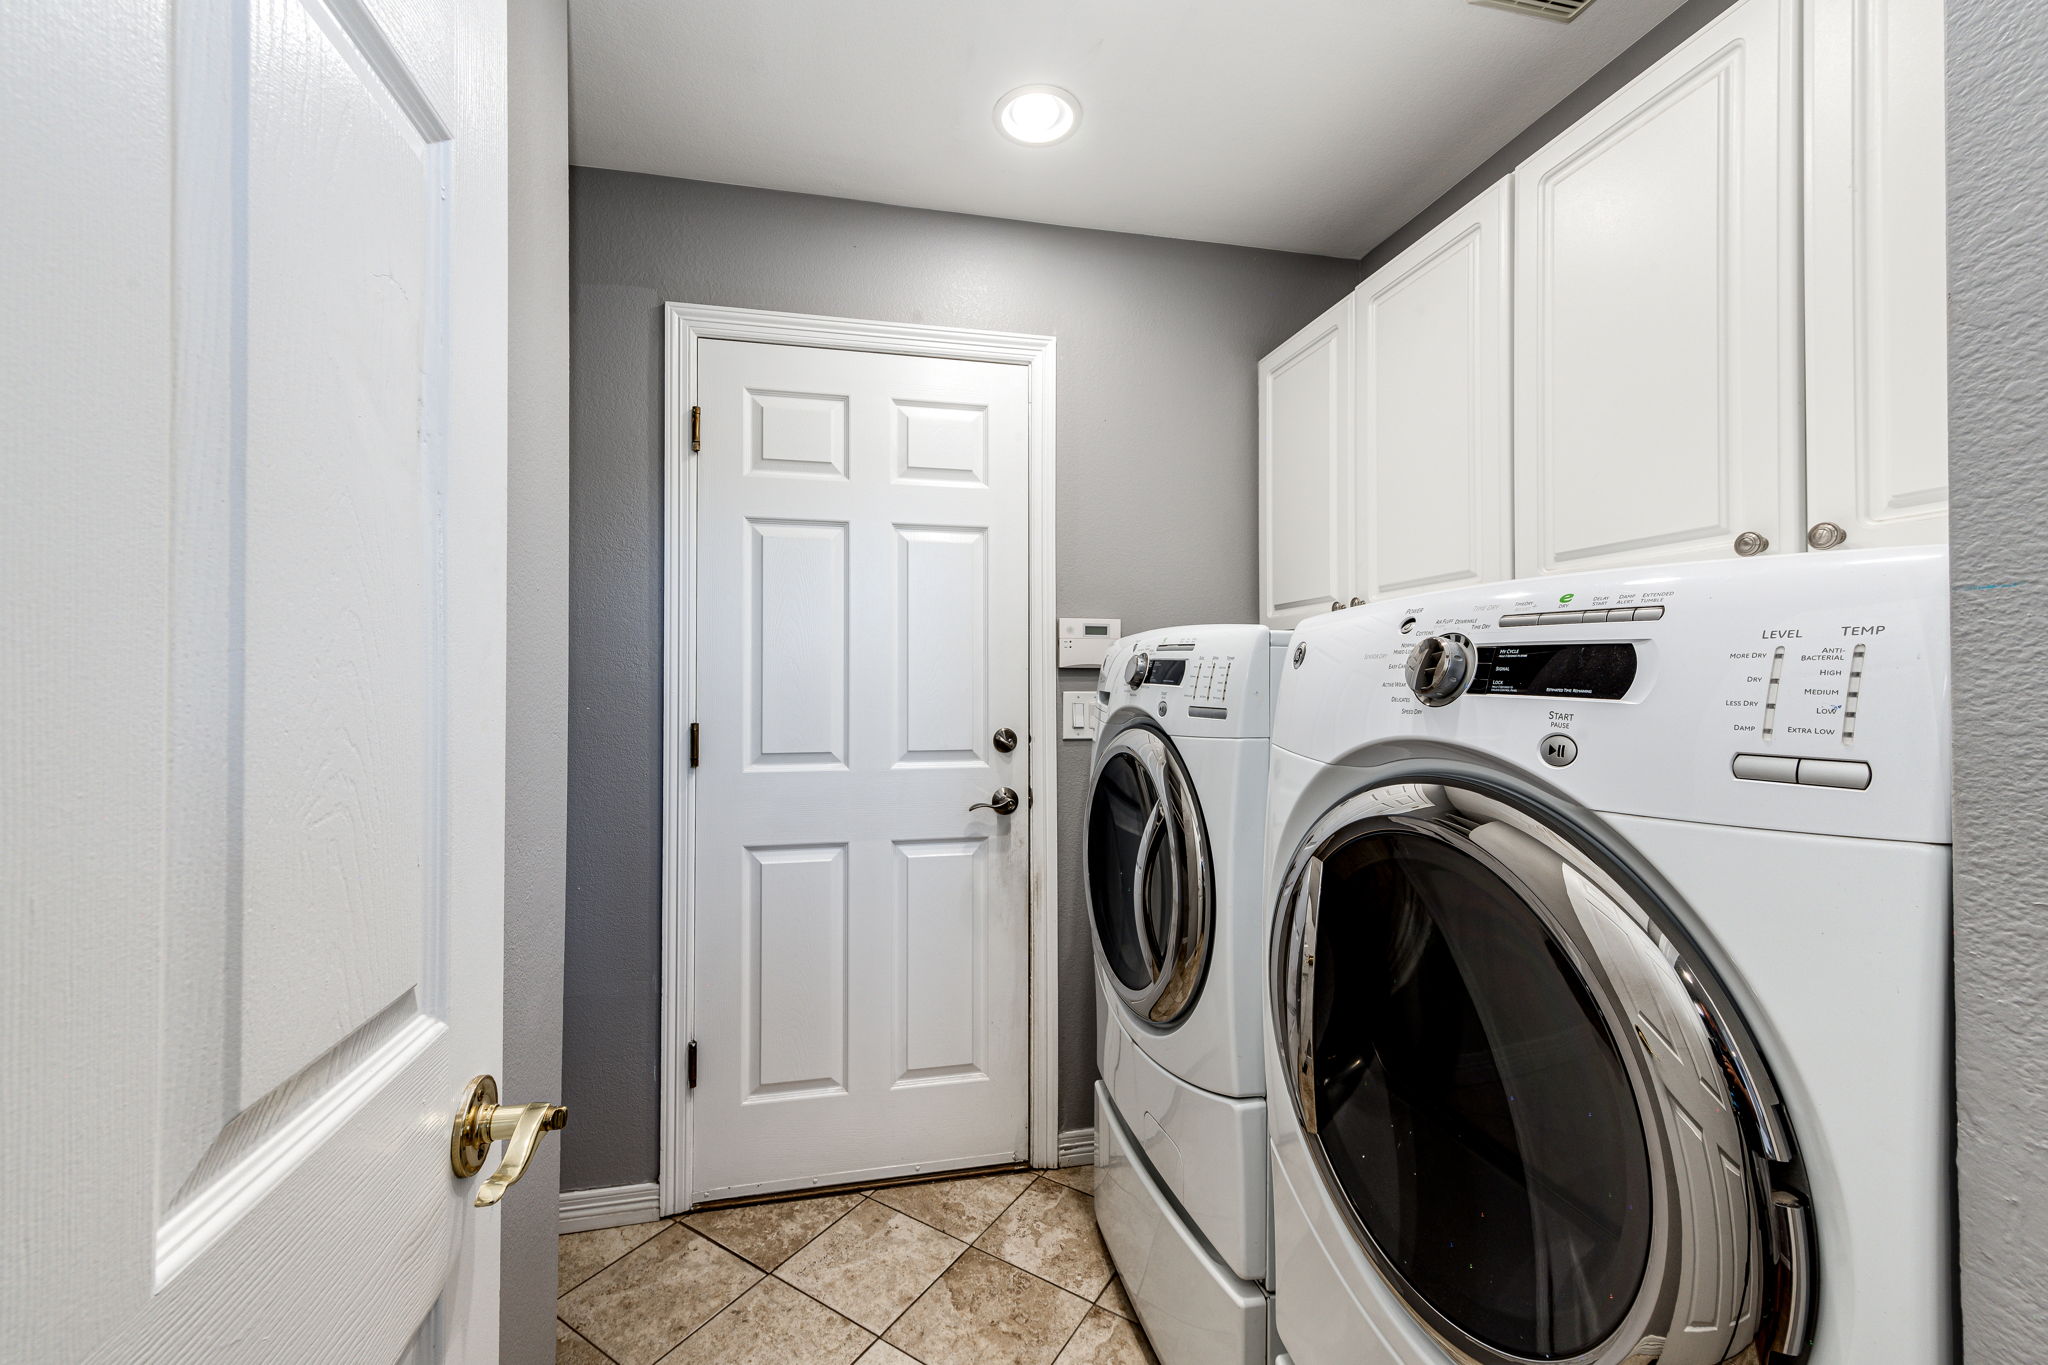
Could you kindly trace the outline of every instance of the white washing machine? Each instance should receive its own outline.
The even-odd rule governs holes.
[[[1298,1365],[1716,1364],[1794,1359],[1816,1365],[1943,1365],[1951,1360],[1948,564],[1942,550],[1898,550],[1588,573],[1392,601],[1311,620],[1297,629],[1277,708],[1269,810],[1270,943],[1265,1014],[1273,1178],[1276,1334]]]
[[[1215,625],[1145,632],[1117,642],[1103,665],[1098,686],[1105,714],[1093,750],[1084,855],[1098,982],[1097,1219],[1125,1287],[1163,1365],[1247,1365],[1268,1360],[1269,1200],[1260,1006],[1264,942],[1264,814],[1273,684],[1288,638],[1259,626]]]

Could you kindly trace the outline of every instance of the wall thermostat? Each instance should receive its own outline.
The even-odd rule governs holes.
[[[1058,668],[1099,668],[1106,658],[1109,646],[1122,634],[1120,618],[1060,618],[1058,622]]]

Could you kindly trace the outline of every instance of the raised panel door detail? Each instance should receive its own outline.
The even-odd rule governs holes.
[[[23,112],[4,134],[19,179],[37,185],[8,216],[36,270],[15,272],[9,437],[38,456],[11,471],[0,539],[10,555],[10,899],[35,911],[10,924],[0,976],[27,1082],[9,1158],[9,1208],[1,1315],[8,1359],[190,1362],[264,1357],[289,1340],[331,1360],[395,1361],[438,1302],[446,1358],[471,1363],[494,1341],[495,1301],[474,1275],[496,1234],[449,1171],[449,1105],[500,1053],[504,851],[506,276],[504,9],[478,0],[140,0],[107,17],[36,5],[8,10],[0,83]]]
[[[1945,100],[1943,5],[1922,0],[1810,0],[1807,50],[1809,119],[1805,289],[1808,522],[1835,522],[1847,530],[1846,549],[1946,541],[1948,464]]]
[[[1350,501],[1352,452],[1351,299],[1345,299],[1260,363],[1260,550],[1261,614],[1269,625],[1289,625],[1328,606],[1343,593],[1352,558]]]
[[[897,400],[897,474],[904,481],[919,482],[985,484],[987,475],[988,425],[986,408],[975,405],[949,404]]]
[[[751,763],[765,767],[819,767],[847,765],[848,658],[847,653],[848,538],[845,524],[755,520],[749,522],[751,674],[750,707]]]
[[[1357,593],[1371,600],[1402,593],[1499,580],[1510,575],[1508,212],[1512,182],[1503,180],[1367,280],[1358,291]]]
[[[239,878],[238,1011],[229,1045],[237,1110],[254,1103],[384,1011],[418,983],[437,818],[428,806],[434,783],[434,502],[439,490],[438,432],[422,431],[423,405],[442,368],[430,329],[446,304],[429,249],[442,224],[443,131],[407,113],[411,91],[364,65],[349,38],[311,9],[290,3],[264,8],[260,41],[293,55],[296,82],[254,81],[249,88],[246,400],[235,595],[239,602]],[[308,177],[305,157],[323,147],[322,174]]]
[[[748,849],[748,954],[742,969],[753,990],[748,1012],[749,1101],[845,1090],[847,1077],[848,849],[843,845]]]
[[[986,886],[983,839],[897,842],[900,940],[904,946],[900,1025],[904,1052],[897,1085],[985,1079],[980,1063],[986,1032],[982,1003],[987,967],[985,956]]]
[[[1029,790],[1029,742],[998,753],[991,734],[1000,724],[1024,732],[1029,691],[1029,376],[1020,366],[824,347],[703,339],[693,349],[703,448],[694,458],[689,622],[695,659],[675,673],[673,711],[700,724],[699,764],[682,781],[684,814],[672,830],[689,844],[689,1034],[699,1042],[698,1086],[687,1095],[684,1178],[692,1201],[1007,1162],[1026,1154],[1029,817],[984,808],[998,786]],[[844,477],[759,477],[746,456],[750,394],[845,395]]]
[[[810,477],[846,477],[848,402],[847,396],[760,391],[749,391],[747,410],[749,472],[759,474]]]
[[[988,619],[987,536],[985,528],[897,527],[899,589],[897,621],[901,636],[900,656],[902,764],[982,763],[989,724],[986,711]]]
[[[1745,0],[1530,159],[1516,173],[1516,544],[1522,573],[1728,556],[1736,534],[1759,530],[1781,549],[1793,543],[1800,507],[1796,324],[1796,77],[1783,70],[1793,10],[1773,0]]]

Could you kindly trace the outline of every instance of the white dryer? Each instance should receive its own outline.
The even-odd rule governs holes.
[[[1264,814],[1273,684],[1288,637],[1260,626],[1216,625],[1153,631],[1127,637],[1112,647],[1097,684],[1104,714],[1093,752],[1083,852],[1098,981],[1097,1219],[1130,1297],[1164,1365],[1250,1365],[1267,1359],[1268,1197],[1260,1005],[1264,939]]]
[[[1620,1365],[1800,1361],[1815,1365],[1945,1365],[1951,1358],[1948,619],[1946,553],[1904,549],[1587,573],[1416,597],[1317,618],[1297,628],[1277,707],[1269,805],[1270,954],[1265,1015],[1273,1173],[1276,1332],[1297,1365]]]

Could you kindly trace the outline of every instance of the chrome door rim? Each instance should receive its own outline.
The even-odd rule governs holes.
[[[1801,1354],[1812,1315],[1811,1229],[1804,1198],[1787,1186],[1798,1174],[1788,1125],[1753,1041],[1687,932],[1663,907],[1668,897],[1608,849],[1616,840],[1592,837],[1591,822],[1558,809],[1534,790],[1465,770],[1406,764],[1403,772],[1356,792],[1315,822],[1292,855],[1276,902],[1270,947],[1270,1008],[1283,1062],[1295,1072],[1286,1091],[1326,1194],[1373,1263],[1418,1321],[1460,1365],[1536,1365],[1537,1358],[1504,1353],[1448,1319],[1406,1279],[1353,1208],[1317,1136],[1313,1062],[1303,1036],[1312,1030],[1311,957],[1304,953],[1321,906],[1315,889],[1325,860],[1354,840],[1393,828],[1443,839],[1483,865],[1520,896],[1562,945],[1621,1050],[1652,1160],[1651,1249],[1635,1302],[1606,1340],[1576,1356],[1542,1358],[1544,1365],[1624,1365],[1664,1354],[1664,1341],[1693,1336],[1687,1314],[1714,1267],[1688,1264],[1721,1235],[1738,1251],[1744,1285],[1718,1362],[1747,1360],[1746,1352]],[[1629,996],[1676,989],[1689,1004],[1698,1036],[1688,1040],[1716,1063],[1711,1080],[1726,1088],[1725,1114],[1746,1157],[1740,1213],[1723,1218],[1686,1185],[1670,1131],[1682,1118],[1662,1085],[1638,1021],[1626,1012]],[[1578,918],[1591,912],[1557,905],[1471,835],[1487,825],[1503,826],[1589,883],[1623,918],[1604,913],[1595,934],[1633,934],[1649,952],[1603,953]]]
[[[1155,799],[1146,834],[1157,823],[1167,839],[1169,869],[1174,883],[1166,944],[1155,944],[1143,909],[1150,878],[1150,841],[1145,845],[1135,872],[1129,904],[1124,907],[1147,962],[1149,979],[1144,988],[1131,989],[1113,969],[1097,972],[1137,1020],[1153,1028],[1168,1029],[1186,1016],[1197,998],[1207,966],[1213,933],[1213,874],[1199,802],[1183,763],[1164,734],[1142,722],[1135,722],[1101,741],[1091,772],[1089,799],[1092,814],[1096,783],[1103,769],[1120,754],[1138,765],[1150,782]],[[1089,888],[1090,925],[1099,965],[1108,961]],[[1092,868],[1092,818],[1084,818],[1082,860],[1085,881]]]

